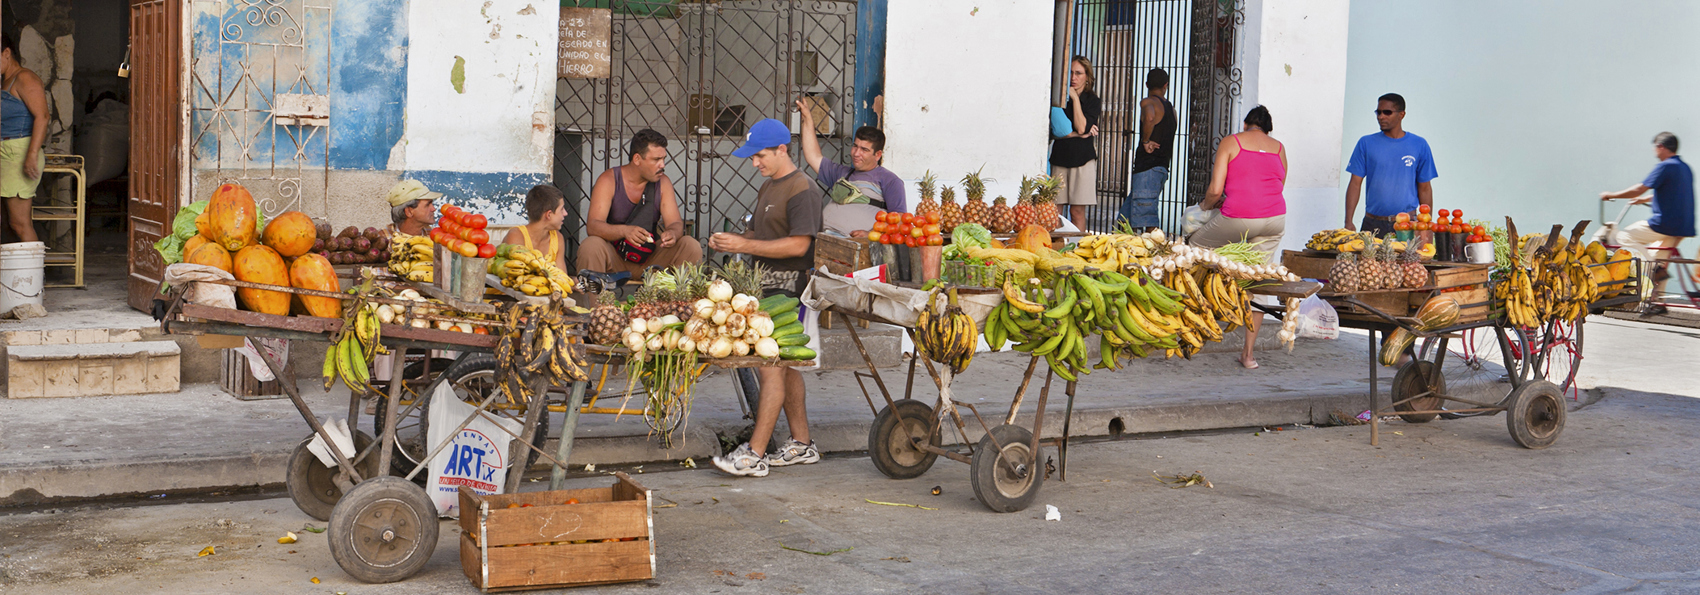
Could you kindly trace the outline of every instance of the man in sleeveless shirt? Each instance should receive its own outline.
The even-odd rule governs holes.
[[[733,153],[735,157],[748,159],[767,180],[759,189],[749,228],[742,234],[717,233],[709,238],[710,247],[723,252],[749,255],[767,271],[763,279],[764,296],[779,294],[797,296],[805,284],[814,260],[814,236],[822,230],[822,192],[796,165],[789,154],[790,131],[776,119],[764,119],[752,125],[747,142]],[[713,458],[714,465],[729,474],[760,477],[767,475],[770,466],[814,463],[820,460],[818,449],[810,439],[805,402],[806,392],[803,375],[791,367],[759,367],[760,397],[751,440],[726,455]],[[791,432],[791,439],[777,451],[765,452],[782,409]]]
[[[1145,82],[1149,95],[1140,101],[1141,143],[1137,146],[1129,194],[1119,210],[1119,214],[1135,231],[1143,231],[1162,226],[1158,212],[1158,198],[1169,176],[1174,138],[1178,122],[1177,115],[1173,105],[1166,97],[1170,82],[1168,73],[1163,68],[1153,68],[1148,72]]]
[[[700,262],[703,257],[702,247],[696,239],[685,235],[674,188],[667,176],[662,173],[667,155],[667,140],[658,131],[643,129],[634,134],[629,145],[629,163],[601,173],[592,189],[585,238],[576,258],[577,269],[608,273],[629,272],[636,278],[649,266],[671,267],[684,262]]]

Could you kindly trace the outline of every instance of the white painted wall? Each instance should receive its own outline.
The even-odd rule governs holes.
[[[1001,193],[1013,196],[1021,176],[1046,172],[1049,72],[1052,41],[1053,2],[1031,0],[906,0],[889,2],[885,88],[886,166],[906,179],[916,179],[929,168],[954,186],[962,174],[985,166],[984,173],[998,181],[988,184],[988,201]]]
[[[1684,141],[1683,152],[1692,155],[1700,144],[1700,116],[1693,104],[1700,91],[1700,35],[1700,3],[1683,0],[1549,0],[1537,3],[1513,0],[1425,0],[1421,2],[1356,2],[1352,4],[1342,165],[1359,136],[1377,131],[1371,112],[1378,95],[1396,91],[1408,100],[1405,129],[1430,141],[1439,175],[1433,182],[1436,208],[1465,208],[1467,218],[1482,218],[1501,224],[1508,213],[1524,230],[1599,218],[1598,192],[1620,190],[1641,181],[1655,164],[1650,139],[1659,131],[1672,131]],[[1647,211],[1638,206],[1631,219],[1645,218]]]
[[[1339,0],[1251,0],[1247,2],[1243,61],[1244,85],[1235,125],[1251,108],[1260,104],[1269,108],[1275,129],[1272,135],[1286,146],[1289,170],[1284,194],[1288,210],[1282,248],[1300,249],[1311,234],[1321,229],[1339,227],[1343,219],[1343,194],[1339,183],[1344,164],[1340,143],[1347,76],[1347,52],[1350,3]]]
[[[532,0],[489,0],[481,3],[449,0],[418,0],[409,3],[409,31],[407,125],[404,139],[392,151],[390,169],[471,172],[549,173],[553,139],[557,23],[559,15],[557,3]],[[449,78],[457,56],[465,59],[465,77],[461,92],[456,91]]]

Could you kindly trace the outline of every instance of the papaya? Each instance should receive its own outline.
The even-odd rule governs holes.
[[[294,259],[289,266],[289,283],[291,287],[329,292],[339,292],[339,286],[334,269],[328,259],[318,254],[308,253]],[[308,314],[315,317],[342,318],[342,307],[341,300],[326,297],[298,295],[297,298]]]
[[[312,249],[314,243],[317,239],[315,223],[306,215],[298,211],[289,211],[280,215],[268,222],[261,236],[262,243],[278,252],[283,258],[294,258],[305,254]]]
[[[206,238],[198,234],[189,238],[185,243],[181,252],[187,262],[186,257],[196,249],[208,242]]]
[[[234,274],[238,280],[254,283],[290,287],[289,269],[276,251],[268,247],[256,244],[240,249],[233,258]],[[251,288],[237,288],[237,295],[242,305],[251,311],[279,315],[288,315],[291,301],[289,293]]]
[[[203,240],[192,250],[184,250],[184,263],[210,266],[234,274],[232,257],[229,252],[219,245]]]
[[[1049,231],[1043,227],[1035,224],[1029,224],[1018,231],[1016,236],[1012,240],[1013,247],[1031,252],[1040,247],[1051,248],[1053,244]]]
[[[258,233],[256,205],[250,193],[240,185],[226,183],[215,190],[205,211],[197,220],[197,230],[209,240],[222,246],[233,253],[256,243]]]

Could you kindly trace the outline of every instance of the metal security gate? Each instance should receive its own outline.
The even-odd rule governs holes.
[[[644,128],[656,129],[670,140],[664,172],[674,186],[689,233],[700,239],[738,224],[751,209],[764,180],[748,162],[731,157],[752,124],[764,118],[779,118],[795,130],[794,101],[809,95],[824,101],[829,114],[819,141],[825,158],[848,163],[854,82],[856,7],[854,2],[788,0],[697,2],[613,0],[610,49],[613,68],[609,78],[557,80],[554,183],[568,197],[569,215],[563,229],[580,231],[570,240],[574,251],[582,237],[591,189],[600,173],[628,162],[627,145],[632,134]],[[803,168],[799,144],[792,143],[794,160]]]
[[[204,40],[198,35],[194,43],[216,43],[216,48],[197,47],[191,65],[191,144],[196,164],[214,164],[214,177],[208,188],[228,180],[240,183],[252,193],[258,206],[268,217],[289,210],[308,210],[304,200],[315,199],[313,207],[323,213],[328,181],[330,42],[328,38],[333,8],[332,0],[192,0],[197,13],[219,15],[217,37]]]
[[[1095,67],[1097,89],[1103,108],[1096,145],[1098,153],[1098,206],[1088,210],[1088,228],[1105,232],[1115,227],[1118,209],[1129,190],[1139,128],[1138,104],[1147,94],[1143,81],[1149,69],[1162,68],[1171,76],[1167,98],[1176,107],[1178,122],[1169,178],[1159,198],[1159,213],[1166,232],[1179,232],[1182,209],[1201,200],[1207,188],[1216,143],[1235,131],[1232,110],[1241,93],[1236,44],[1244,19],[1244,0],[1076,0],[1072,39],[1073,54],[1087,56]]]

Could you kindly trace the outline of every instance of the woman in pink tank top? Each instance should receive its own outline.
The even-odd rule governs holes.
[[[1283,145],[1269,136],[1272,129],[1272,119],[1267,109],[1260,105],[1250,111],[1244,121],[1244,131],[1221,141],[1217,150],[1209,189],[1200,207],[1207,211],[1220,208],[1219,212],[1189,237],[1188,243],[1201,247],[1214,248],[1241,241],[1250,243],[1272,258],[1284,233],[1285,200],[1283,194],[1287,163]],[[1248,323],[1245,344],[1240,361],[1245,368],[1252,369],[1258,366],[1252,351],[1263,316],[1254,310],[1254,315]]]

